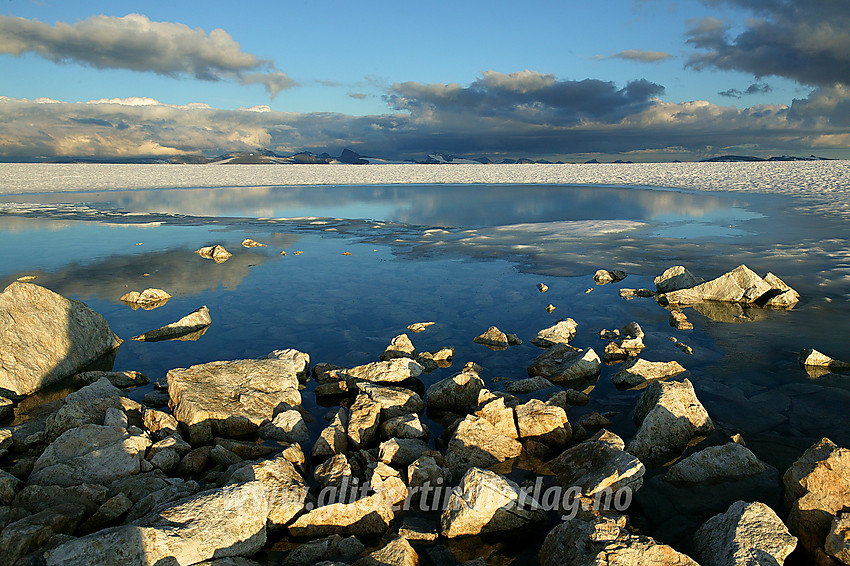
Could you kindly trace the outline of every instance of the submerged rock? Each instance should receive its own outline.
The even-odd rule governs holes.
[[[660,466],[680,456],[693,440],[706,436],[715,428],[707,412],[697,398],[691,382],[686,379],[680,382],[654,381],[645,389],[636,406],[634,420],[640,427],[626,449],[645,463],[652,466]]]
[[[185,429],[192,445],[211,441],[214,436],[234,437],[256,432],[259,426],[272,419],[276,408],[283,403],[293,407],[302,403],[298,388],[297,367],[285,360],[273,359],[247,360],[221,361],[170,370],[167,375],[172,410],[175,417]]]
[[[179,320],[158,329],[146,332],[131,339],[135,341],[143,341],[152,342],[165,340],[184,339],[182,340],[197,339],[192,337],[195,333],[208,327],[212,323],[209,310],[206,306],[202,306]]]
[[[731,505],[725,513],[719,514],[707,520],[694,535],[696,555],[702,566],[721,566],[782,565],[787,557],[796,548],[797,539],[791,535],[781,520],[771,508],[760,502],[750,503],[738,501]]]
[[[112,331],[104,318],[81,302],[67,299],[45,288],[34,284],[14,282],[0,294],[0,388],[19,396],[27,395],[78,372],[104,355],[118,347],[122,342]]]
[[[640,358],[636,358],[612,376],[612,381],[616,387],[635,389],[644,387],[651,381],[666,379],[681,374],[687,370],[676,361],[664,362],[653,362],[644,360]]]
[[[563,384],[584,379],[598,375],[601,367],[601,361],[595,351],[591,348],[584,350],[577,349],[565,344],[555,344],[535,359],[531,366],[527,367],[527,372],[530,377],[540,376],[554,383]]]
[[[450,496],[447,508],[441,514],[441,534],[447,538],[510,531],[545,520],[545,513],[537,508],[537,502],[528,496],[521,503],[519,485],[491,471],[472,466],[464,475],[456,491]]]

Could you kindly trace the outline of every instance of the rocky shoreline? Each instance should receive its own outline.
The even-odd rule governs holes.
[[[808,449],[784,474],[757,458],[738,434],[724,444],[686,452],[715,430],[712,420],[679,363],[643,359],[645,335],[638,322],[599,335],[606,343],[599,353],[569,344],[581,329],[568,317],[541,331],[529,341],[543,351],[527,366],[528,379],[510,381],[502,392],[489,389],[484,368],[469,360],[453,375],[425,387],[425,374],[454,364],[452,346],[420,353],[407,333],[393,338],[379,360],[352,368],[312,362],[308,353],[290,349],[274,350],[266,358],[217,361],[171,370],[139,404],[125,391],[148,381],[138,372],[87,371],[94,362],[107,362],[121,342],[98,312],[34,284],[18,282],[0,293],[0,417],[9,419],[32,393],[71,381],[77,389],[40,407],[33,418],[0,429],[0,545],[9,564],[290,564],[508,564],[516,557],[488,540],[509,541],[544,564],[781,564],[793,553],[799,563],[850,564],[850,453],[824,438]],[[762,278],[743,265],[707,282],[677,265],[655,279],[656,290],[620,290],[623,299],[653,298],[669,312],[673,328],[688,329],[684,307],[730,317],[738,309],[792,308],[801,297],[773,273]],[[654,481],[709,493],[746,491],[755,482],[783,487],[785,507],[774,509],[757,499],[734,501],[693,532],[688,549],[675,549],[654,539],[630,519],[634,497],[652,470]],[[637,434],[626,440],[605,429],[610,422],[604,413],[570,420],[574,407],[584,405],[604,363],[624,365],[612,378],[618,388],[642,391],[633,411]],[[133,339],[186,339],[213,323],[205,306],[182,320]],[[492,327],[473,340],[496,351],[522,343],[522,338]],[[830,370],[843,364],[809,349],[800,362]],[[626,279],[626,272],[599,270],[594,277],[596,286]],[[327,414],[311,414],[304,406],[302,395],[315,395]],[[138,297],[166,298],[157,290],[124,299],[142,305]],[[322,417],[328,422],[317,436],[307,426]],[[413,323],[410,332],[426,332],[432,323]],[[433,438],[426,421],[440,424],[443,432]]]

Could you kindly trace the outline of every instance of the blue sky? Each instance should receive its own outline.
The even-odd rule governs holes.
[[[845,0],[601,0],[594,2],[302,2],[61,2],[53,0],[7,0],[0,14],[0,107],[0,156],[157,155],[269,148],[279,151],[326,150],[337,154],[342,148],[406,159],[434,151],[473,155],[579,159],[590,156],[659,160],[737,152],[763,155],[789,153],[847,157],[850,134],[844,73],[850,65],[850,7]],[[46,98],[60,103],[49,106],[32,102]],[[265,106],[263,115],[243,109]],[[112,104],[84,104],[114,98]],[[209,105],[203,112],[186,105]]]

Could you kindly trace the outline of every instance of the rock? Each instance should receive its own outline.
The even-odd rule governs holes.
[[[639,428],[626,449],[650,466],[658,466],[677,458],[696,437],[706,436],[715,428],[707,412],[697,398],[691,382],[686,379],[680,382],[654,381],[645,389],[637,403],[634,419]]]
[[[548,290],[548,286],[541,282],[537,284],[537,288],[539,292],[543,293],[547,291]]]
[[[109,528],[65,543],[45,553],[46,565],[74,564],[81,566],[91,566],[107,564],[194,564],[208,559],[252,555],[262,548],[266,540],[266,518],[268,511],[260,482],[253,482],[227,486],[202,492],[157,511],[136,524]]]
[[[67,431],[49,445],[38,459],[28,480],[28,484],[68,486],[83,483],[97,483],[106,485],[118,478],[139,473],[141,459],[150,442],[146,437],[130,435],[126,429],[88,424]]]
[[[188,434],[188,440],[193,444],[211,442],[214,436],[235,437],[256,432],[261,425],[273,418],[275,409],[283,403],[290,406],[295,406],[301,403],[296,370],[289,361],[275,359],[221,361],[170,370],[167,375],[173,415]]]
[[[252,441],[245,441],[223,438],[215,438],[215,445],[220,445],[244,460],[249,460],[264,459],[276,452],[279,447],[269,446]],[[293,447],[298,447],[297,443],[290,446]]]
[[[423,352],[418,354],[415,359],[417,363],[423,366],[423,371],[429,373],[439,368],[450,367],[456,350],[452,347],[445,347],[435,352]]]
[[[465,471],[471,467],[490,468],[496,464],[519,457],[523,447],[518,441],[498,432],[494,426],[485,418],[472,415],[468,415],[458,426],[451,438],[446,449],[446,461],[454,477],[461,477]]]
[[[379,459],[386,464],[395,467],[406,467],[413,463],[421,454],[429,450],[427,443],[419,439],[397,438],[393,438],[380,444],[379,451]]]
[[[447,538],[510,531],[545,520],[544,511],[531,509],[537,502],[530,497],[525,497],[524,505],[520,503],[520,489],[517,484],[489,470],[472,467],[464,474],[459,486],[450,496],[448,505],[441,514],[441,534]]]
[[[142,416],[144,428],[150,432],[156,439],[160,440],[173,434],[177,431],[178,423],[176,419],[171,415],[155,409],[145,409]]]
[[[593,277],[594,281],[599,285],[603,285],[608,283],[621,281],[627,277],[627,273],[619,270],[605,270],[601,269],[596,271]]]
[[[91,371],[73,375],[73,382],[76,387],[81,387],[92,384],[104,377],[116,388],[127,388],[145,385],[149,383],[149,379],[139,372],[135,371],[105,372],[106,371]]]
[[[484,383],[476,370],[465,370],[462,372],[431,385],[426,392],[426,400],[429,408],[433,410],[445,410],[460,413],[464,413],[476,407],[479,393],[484,387]]]
[[[69,505],[73,507],[82,507],[86,514],[93,514],[108,498],[109,490],[106,486],[91,484],[80,484],[67,487],[53,486],[29,485],[20,490],[16,496],[13,505],[17,508],[25,509],[29,514],[33,514],[48,510],[60,505]]]
[[[264,247],[267,245],[262,243],[261,243],[249,238],[245,238],[241,243],[242,246],[246,248],[259,247]]]
[[[338,535],[332,535],[325,538],[300,544],[293,549],[282,562],[282,566],[313,566],[325,560],[338,559],[348,563],[358,557],[365,549],[362,543],[354,536],[344,538]]]
[[[197,476],[204,472],[207,467],[210,456],[213,449],[211,446],[202,446],[191,451],[183,457],[175,472],[178,476]]]
[[[539,331],[536,336],[531,341],[533,345],[543,348],[548,348],[556,344],[568,344],[575,336],[577,329],[577,322],[571,318],[567,318],[559,321],[554,325]]]
[[[548,404],[537,399],[532,399],[526,403],[515,407],[516,419],[520,439],[533,439],[547,445],[560,446],[567,444],[572,437],[572,431],[565,410],[557,406]]]
[[[746,447],[740,444],[731,442],[721,446],[708,447],[700,451],[696,452],[674,464],[663,477],[665,481],[682,486],[702,485],[741,480],[775,470],[760,460]]]
[[[566,412],[567,406],[582,406],[587,405],[589,401],[589,397],[586,393],[572,389],[565,389],[567,390],[557,392],[549,396],[547,403],[563,408]]]
[[[14,414],[14,402],[6,397],[0,396],[0,421],[4,421],[10,419]]]
[[[822,367],[832,369],[850,369],[850,363],[836,360],[814,349],[805,349],[800,352],[799,361],[801,365],[811,367]]]
[[[554,383],[563,384],[581,380],[596,376],[600,373],[601,361],[595,351],[591,348],[580,350],[565,344],[555,344],[535,359],[531,366],[527,367],[527,372],[530,377],[541,376]]]
[[[636,358],[612,376],[612,383],[619,388],[639,389],[645,387],[650,381],[668,379],[686,371],[677,361],[663,362],[652,362],[644,360],[640,358]]]
[[[780,299],[775,303],[777,307],[785,300],[785,306],[792,306],[793,290],[788,287],[777,278],[771,278],[772,284],[766,281],[744,265],[740,265],[733,270],[713,280],[688,288],[667,292],[659,296],[659,301],[663,304],[693,304],[705,301],[715,301],[750,304],[754,303],[767,304],[770,300],[782,295],[785,299]]]
[[[505,391],[512,394],[528,394],[540,390],[554,387],[554,384],[548,380],[539,376],[515,381],[506,382]]]
[[[620,333],[619,329],[607,330],[609,329],[601,329],[598,334],[601,339],[609,340],[613,340],[620,337]]]
[[[390,344],[381,355],[380,358],[383,361],[399,358],[416,358],[416,351],[409,337],[404,333],[393,338]]]
[[[668,269],[662,274],[654,279],[657,293],[665,293],[694,287],[704,282],[702,278],[695,276],[683,266],[675,266]]]
[[[132,507],[134,502],[128,498],[125,494],[119,493],[108,500],[80,527],[79,533],[86,534],[95,532],[107,527],[116,522],[126,514]]]
[[[209,310],[206,306],[202,306],[179,320],[162,327],[133,337],[132,340],[152,342],[165,340],[184,339],[196,332],[207,327],[212,323]]]
[[[380,383],[389,383],[398,382],[417,377],[422,373],[422,366],[415,361],[404,356],[403,358],[396,358],[385,361],[375,362],[345,370],[345,374],[353,378]]]
[[[693,324],[687,320],[687,316],[683,312],[679,311],[672,311],[669,318],[669,325],[679,330],[688,330],[693,329]]]
[[[19,396],[28,395],[48,385],[78,372],[102,356],[118,347],[123,342],[112,332],[104,318],[81,302],[70,300],[35,284],[14,282],[0,294],[0,388]]]
[[[171,399],[166,391],[155,390],[157,391],[152,391],[145,394],[142,400],[143,404],[148,407],[157,408],[162,408],[167,406]]]
[[[381,412],[381,406],[370,398],[368,394],[362,393],[358,395],[350,409],[350,414],[347,433],[348,439],[348,443],[355,449],[359,449],[367,447],[376,441]]]
[[[597,412],[594,412],[583,417],[578,425],[587,431],[592,431],[594,432],[610,426],[612,422],[607,417]]]
[[[161,470],[167,473],[177,467],[181,459],[180,456],[174,448],[167,448],[157,451],[154,455],[147,458],[150,463],[156,468]]]
[[[217,263],[223,263],[233,255],[222,246],[218,245],[199,248],[195,253],[206,259],[212,259]]]
[[[737,500],[726,512],[715,516],[707,520],[694,535],[695,553],[702,566],[782,565],[787,557],[796,547],[797,539],[791,535],[781,520],[771,508],[761,502],[749,503]]]
[[[519,434],[516,422],[516,415],[514,409],[506,406],[504,398],[497,397],[483,404],[482,408],[476,411],[474,415],[487,419],[493,426],[497,432],[513,439],[519,439]]]
[[[311,455],[314,461],[319,461],[337,454],[341,454],[347,451],[348,447],[348,439],[346,431],[346,426],[348,422],[348,417],[345,409],[340,408],[335,414],[330,424],[321,432],[319,437],[311,450]]]
[[[808,449],[797,461],[793,463],[783,476],[785,506],[790,510],[787,521],[790,532],[799,538],[800,544],[811,553],[822,547],[831,529],[833,521],[838,514],[850,505],[850,450],[836,445],[827,438],[823,438]]]
[[[0,470],[0,505],[10,505],[19,489],[23,486],[23,482],[13,475],[3,470]]]
[[[648,289],[643,288],[639,289],[621,288],[618,292],[619,296],[627,300],[630,300],[634,298],[647,298],[654,297],[655,293]]]
[[[344,481],[350,481],[354,474],[351,466],[345,454],[336,454],[329,459],[317,465],[314,470],[313,475],[316,480],[323,489],[331,487],[338,489],[342,486]]]
[[[407,329],[413,332],[417,333],[425,331],[427,327],[437,324],[434,322],[420,322],[418,323],[413,323],[408,325]]]
[[[183,456],[191,451],[191,446],[183,440],[181,436],[175,433],[153,444],[148,451],[148,460],[154,456],[159,452],[167,449],[172,450],[179,456]]]
[[[850,513],[845,512],[841,512],[835,518],[825,542],[825,550],[827,554],[836,558],[844,564],[850,564]]]
[[[642,485],[645,467],[639,459],[625,451],[623,441],[615,434],[605,431],[564,451],[548,463],[549,467],[558,478],[561,485],[567,489],[573,486],[580,487],[583,497],[592,497],[609,488],[614,492],[628,487],[634,494]]]
[[[430,435],[430,431],[426,424],[421,421],[419,415],[413,413],[392,418],[384,422],[380,426],[380,436],[385,439],[395,438],[402,439],[416,439],[427,440]]]
[[[118,409],[133,416],[133,422],[140,422],[141,406],[134,401],[121,395],[121,391],[116,388],[106,379],[102,378],[93,384],[82,388],[66,396],[61,407],[49,416],[46,421],[45,434],[47,442],[51,442],[57,438],[66,431],[84,424],[103,424],[107,411],[111,408]]]
[[[307,381],[310,374],[310,357],[307,353],[299,351],[295,349],[283,349],[275,350],[266,356],[267,359],[277,359],[289,362],[292,366],[293,370],[300,381]]]
[[[497,327],[491,326],[487,331],[473,339],[473,342],[487,346],[491,348],[500,349],[506,348],[512,344],[507,334],[498,329]]]
[[[441,456],[437,453],[428,454],[422,455],[409,465],[407,469],[408,485],[413,493],[418,493],[425,486],[432,488],[442,486],[447,483],[451,475],[448,469],[443,465],[445,462]]]
[[[116,408],[108,408],[104,417],[103,425],[106,426],[118,427],[126,429],[130,426],[126,413]]]
[[[557,307],[551,304],[550,304],[545,307],[545,310],[550,313],[554,311]],[[589,289],[588,293],[590,291]]]
[[[159,509],[164,509],[170,505],[181,501],[201,491],[200,485],[193,481],[170,480],[161,471],[156,470],[149,474],[142,474],[149,476],[159,474],[160,479],[165,478],[164,486],[157,489],[149,477],[146,481],[136,483],[131,485],[143,488],[149,484],[154,491],[146,491],[137,495],[127,492],[125,484],[123,493],[133,500],[138,499],[125,518],[125,524],[136,523],[148,517]]]
[[[72,534],[83,517],[84,511],[82,507],[63,504],[51,509],[45,510],[7,525],[0,534],[0,546],[3,550],[3,561],[10,565],[20,564],[19,560],[47,544],[51,538],[58,534]]]
[[[366,394],[372,401],[380,406],[380,420],[388,420],[398,416],[414,413],[422,413],[425,409],[425,403],[417,393],[404,387],[382,385],[369,382],[357,382],[357,389]]]
[[[353,566],[417,566],[419,562],[418,555],[405,538],[399,537],[393,540],[383,547],[356,561]]]
[[[609,566],[650,565],[655,566],[699,566],[695,561],[666,545],[658,543],[649,537],[632,535],[626,527],[626,517],[616,517],[601,516],[587,520],[579,517],[561,523],[549,532],[538,555],[541,566],[561,566],[565,565],[584,566],[604,565]]]
[[[800,295],[783,281],[772,273],[768,272],[764,277],[764,281],[771,286],[771,296],[765,304],[766,307],[783,308],[787,308],[792,307],[799,302]]]
[[[394,516],[392,506],[406,497],[407,491],[402,482],[396,478],[396,482],[389,482],[386,489],[350,503],[335,503],[316,508],[299,517],[289,527],[290,535],[297,537],[321,537],[336,534],[342,536],[373,537],[385,534]]]
[[[265,440],[275,440],[290,443],[299,442],[303,443],[308,441],[310,435],[302,415],[298,410],[290,409],[277,414],[271,421],[261,426],[259,430],[259,436]]]
[[[627,359],[638,355],[645,346],[643,340],[645,335],[640,326],[637,322],[632,322],[623,327],[622,332],[622,337],[606,344],[603,355],[605,362],[609,362]]]
[[[150,310],[162,306],[170,300],[172,296],[163,290],[154,288],[149,288],[144,290],[140,293],[136,291],[129,292],[120,298],[121,301],[137,308],[141,307],[146,310]]]
[[[210,453],[210,458],[215,462],[225,468],[227,468],[235,464],[241,463],[242,459],[237,455],[224,447],[220,445],[215,445]]]
[[[268,506],[267,520],[269,528],[276,529],[288,524],[309,505],[310,496],[303,478],[292,462],[282,454],[271,459],[244,463],[225,479],[226,484],[244,484],[255,481],[260,483],[261,492]]]
[[[434,543],[438,536],[438,532],[437,525],[422,517],[406,517],[398,531],[400,536],[409,541],[421,544]]]
[[[670,336],[669,340],[674,343],[674,345],[685,353],[689,355],[693,355],[693,348],[681,342],[675,337]]]

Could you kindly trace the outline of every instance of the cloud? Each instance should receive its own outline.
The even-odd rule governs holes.
[[[607,59],[616,58],[639,62],[652,63],[661,61],[673,58],[673,55],[666,52],[659,51],[639,50],[625,50],[606,57],[604,56],[597,56],[598,59]]]
[[[706,101],[666,102],[658,98],[664,87],[640,78],[623,86],[592,79],[570,81],[530,71],[507,74],[489,72],[466,86],[451,84],[400,83],[389,87],[384,97],[391,106],[386,113],[362,116],[333,113],[299,113],[275,111],[266,106],[232,110],[218,109],[202,103],[171,105],[148,98],[103,99],[82,103],[0,97],[0,155],[8,157],[58,156],[165,156],[200,153],[210,155],[267,148],[284,154],[305,150],[337,154],[346,146],[360,153],[396,159],[419,158],[432,151],[447,151],[457,155],[565,158],[581,154],[628,154],[631,160],[675,151],[680,158],[688,153],[695,157],[716,151],[779,154],[811,151],[815,148],[845,150],[850,116],[850,87],[821,87],[791,105],[758,105],[742,108],[712,104]]]
[[[354,99],[361,100],[368,98],[368,96],[366,93],[358,92],[352,92],[347,94],[349,97]]]
[[[755,94],[764,94],[772,91],[772,87],[766,83],[751,83],[747,89],[743,91],[734,88],[719,92],[717,93],[721,96],[735,98],[742,98],[743,96]]]
[[[140,14],[130,14],[123,17],[95,16],[72,23],[57,22],[53,25],[20,17],[0,16],[0,53],[19,55],[33,53],[57,63],[76,63],[103,69],[124,69],[143,72],[151,72],[172,77],[191,77],[208,81],[233,80],[242,84],[262,84],[273,98],[280,91],[298,85],[295,81],[276,69],[272,62],[243,51],[238,43],[223,29],[215,29],[208,33],[199,28],[193,29],[181,23],[155,22]]]
[[[745,30],[731,38],[731,26],[715,18],[707,18],[691,22],[688,43],[703,51],[692,55],[686,65],[699,70],[709,68],[741,71],[753,74],[757,77],[782,76],[812,86],[829,86],[837,83],[850,84],[850,11],[845,0],[703,0],[708,5],[731,4],[754,12],[757,17],[745,20]]]
[[[593,79],[575,80],[558,80],[552,75],[527,70],[508,74],[488,71],[466,88],[456,84],[427,84],[411,82],[393,84],[384,98],[393,109],[409,111],[414,119],[422,119],[441,114],[460,114],[467,118],[472,116],[487,119],[507,120],[523,123],[562,125],[580,123],[587,120],[614,121],[653,105],[655,98],[664,92],[663,86],[641,79],[630,81],[624,88],[618,88],[612,82]]]

